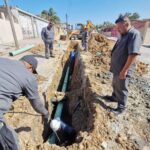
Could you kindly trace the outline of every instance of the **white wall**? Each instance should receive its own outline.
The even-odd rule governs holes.
[[[146,32],[143,44],[150,45],[150,28],[148,28]]]
[[[19,13],[19,22],[22,29],[23,38],[26,39],[35,37],[34,36],[34,32],[33,31],[31,17],[27,15],[22,15],[24,14]]]
[[[42,28],[47,26],[48,24],[48,22],[41,19],[31,14],[16,9],[12,9],[13,18],[18,41],[20,41],[24,39],[34,38],[41,37],[41,34]],[[6,11],[5,12],[5,8],[4,10],[0,10],[2,14],[1,13],[0,24],[0,44],[10,43],[14,42],[13,35],[11,29],[11,27],[9,21],[7,17],[8,15]],[[63,34],[63,30],[61,25],[55,25],[54,28],[55,36],[55,40],[57,40],[59,39],[61,34]]]
[[[41,33],[42,29],[43,28],[47,26],[49,24],[40,20],[36,19],[37,28],[39,37],[41,37]]]
[[[11,28],[10,23],[9,21],[4,19],[0,19],[0,44],[9,43],[15,42],[14,41],[13,36]],[[15,29],[17,35],[18,41],[21,41],[23,38],[22,32],[21,28],[19,24],[14,23]]]

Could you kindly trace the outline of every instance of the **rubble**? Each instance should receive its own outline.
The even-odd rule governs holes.
[[[149,64],[147,64],[141,61],[138,61],[136,67],[136,73],[140,75],[145,74],[149,73],[148,72],[148,70]]]

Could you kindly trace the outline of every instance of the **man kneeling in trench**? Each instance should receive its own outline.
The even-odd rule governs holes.
[[[113,80],[112,84],[113,90],[112,96],[105,96],[104,98],[110,101],[114,101],[118,102],[118,107],[115,109],[109,109],[116,114],[119,114],[123,112],[125,110],[128,96],[128,88],[129,78],[132,76],[135,69],[135,60],[139,52],[141,44],[141,37],[139,31],[132,27],[129,19],[127,16],[123,16],[121,15],[116,21],[116,25],[119,32],[121,36],[120,37],[117,41],[112,51],[111,60],[111,66],[110,70],[113,74]]]
[[[35,110],[37,112],[43,115],[46,123],[47,122],[48,124],[49,118],[49,113],[44,106],[41,101],[38,92],[38,88],[36,79],[34,75],[32,74],[36,74],[37,62],[37,61],[33,56],[29,55],[25,56],[19,61],[10,60],[5,58],[0,58],[0,150],[19,150],[19,143],[15,131],[7,125],[3,116],[10,109],[12,102],[19,98],[21,96],[26,96],[29,100],[32,106]]]

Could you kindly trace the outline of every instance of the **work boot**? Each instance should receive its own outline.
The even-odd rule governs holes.
[[[49,57],[47,56],[44,58],[49,59]]]
[[[87,52],[88,52],[88,49],[85,48],[84,51]]]
[[[125,110],[125,108],[124,108],[116,107],[118,108],[113,109],[115,108],[108,108],[108,111],[114,113],[115,115],[119,115],[123,113]]]
[[[56,57],[52,54],[51,53],[50,57],[54,58]]]
[[[105,95],[107,96],[103,96],[103,100],[104,99],[109,102],[117,102],[117,101],[113,96]]]

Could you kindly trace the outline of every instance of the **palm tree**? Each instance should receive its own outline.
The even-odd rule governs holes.
[[[55,9],[51,8],[47,11],[48,10],[44,10],[42,11],[40,16],[45,19],[51,21],[53,21],[51,22],[58,24],[56,23],[60,23],[60,19],[57,15],[57,13],[53,10]]]

